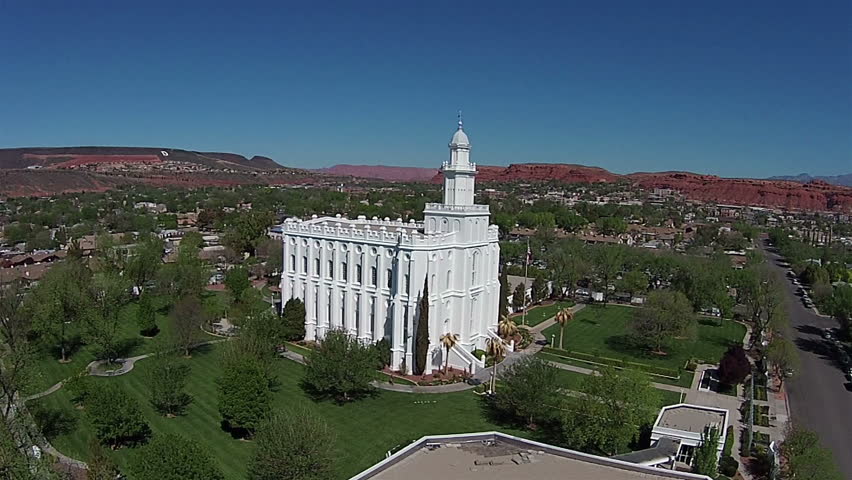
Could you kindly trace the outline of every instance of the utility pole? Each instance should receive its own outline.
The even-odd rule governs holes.
[[[529,238],[527,238],[527,249],[525,263],[524,277],[523,281],[524,289],[524,302],[522,320],[522,325],[526,325],[527,303],[526,287],[526,283],[528,276],[528,269],[531,258],[531,253],[529,241]]]

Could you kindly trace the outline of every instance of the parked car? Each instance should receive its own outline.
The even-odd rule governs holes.
[[[831,328],[824,328],[822,334],[823,338],[829,340],[833,338],[833,329]]]
[[[845,372],[845,375],[847,379],[851,382],[852,382],[852,368],[847,368]]]

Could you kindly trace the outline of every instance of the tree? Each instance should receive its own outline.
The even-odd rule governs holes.
[[[184,391],[191,368],[189,364],[173,355],[165,352],[158,352],[151,361],[151,367],[148,371],[148,384],[151,405],[159,412],[164,415],[173,416],[181,414],[192,401],[192,397]]]
[[[719,379],[721,383],[728,385],[736,385],[742,383],[751,372],[751,365],[742,346],[738,345],[732,345],[725,353],[722,357],[719,363]]]
[[[486,355],[492,359],[492,372],[490,388],[489,387],[490,392],[496,392],[497,365],[506,354],[506,348],[504,343],[500,338],[489,337],[486,341]]]
[[[795,424],[786,434],[785,439],[781,445],[782,468],[783,478],[793,480],[839,480],[843,478],[837,466],[830,450],[821,445],[818,435]]]
[[[162,264],[163,246],[163,241],[154,236],[148,236],[147,238],[138,243],[127,265],[127,274],[134,286],[140,289],[144,289],[147,283],[155,278],[159,269]]]
[[[334,452],[335,437],[331,428],[314,411],[302,408],[280,413],[274,413],[264,420],[256,436],[256,449],[248,468],[248,479],[253,480],[323,480],[334,476],[336,456]]]
[[[695,456],[693,469],[694,473],[705,475],[712,478],[716,476],[718,467],[717,462],[718,449],[720,437],[720,433],[717,427],[711,426],[708,432],[701,432],[701,443],[695,452]]]
[[[419,311],[418,320],[416,327],[414,367],[414,375],[423,375],[427,366],[427,357],[430,343],[429,336],[429,302],[428,283],[425,279],[422,295],[418,307]]]
[[[199,299],[193,296],[183,298],[177,302],[170,316],[172,320],[173,324],[174,339],[177,346],[183,350],[186,357],[191,356],[191,350],[195,347],[199,340],[202,326],[207,320],[207,316]]]
[[[648,277],[644,272],[637,270],[631,270],[623,275],[618,287],[618,288],[631,294],[631,296],[635,296],[646,291],[648,287]]]
[[[500,285],[499,296],[498,318],[498,322],[504,316],[509,313],[508,305],[509,289],[508,281],[507,276],[507,269],[502,267],[501,272],[499,279]]]
[[[235,302],[240,301],[241,295],[246,289],[251,288],[248,272],[245,268],[239,266],[230,269],[226,272],[224,281],[225,285],[231,292]]]
[[[217,461],[200,445],[196,441],[190,440],[178,435],[168,434],[158,435],[132,458],[130,469],[133,473],[133,480],[223,480],[224,476],[217,465]]]
[[[456,345],[459,340],[459,335],[447,332],[440,337],[440,341],[442,345],[446,350],[445,363],[444,374],[447,375],[448,373],[448,365],[450,350]]]
[[[789,340],[779,335],[774,335],[767,349],[767,358],[772,365],[779,380],[779,385],[783,384],[784,379],[788,371],[792,371],[798,366],[799,360],[797,349]]]
[[[520,282],[516,287],[513,292],[512,301],[512,308],[516,311],[524,307],[526,300],[526,287],[524,282]]]
[[[297,298],[291,298],[285,304],[282,312],[283,320],[283,336],[285,340],[292,341],[302,340],[305,336],[305,319],[306,315],[305,306],[301,299]]]
[[[3,419],[11,419],[14,413],[14,406],[19,393],[28,389],[36,379],[34,349],[30,341],[32,333],[32,320],[30,312],[26,310],[22,300],[23,288],[19,282],[14,282],[0,289],[0,342],[2,346],[0,354],[0,400],[3,404]]]
[[[115,449],[125,445],[134,445],[145,442],[152,432],[144,418],[137,401],[116,385],[112,384],[101,383],[92,389],[85,400],[86,413],[94,427],[97,439],[102,443],[110,446]]]
[[[679,292],[661,290],[653,292],[649,295],[644,307],[638,310],[634,316],[632,325],[634,334],[657,353],[663,353],[663,345],[674,337],[687,335],[695,323],[692,307],[685,295]]]
[[[746,306],[746,316],[752,324],[751,347],[755,346],[761,342],[765,336],[778,327],[784,319],[783,305],[783,295],[777,275],[770,271],[766,265],[759,265],[754,267],[744,269],[740,271],[735,280],[739,302]]]
[[[533,279],[532,290],[532,302],[537,303],[545,299],[547,292],[547,283],[543,277],[538,275]]]
[[[499,376],[503,386],[500,393],[495,396],[493,404],[496,409],[505,414],[521,419],[529,426],[549,419],[559,404],[562,396],[557,369],[539,358],[532,356],[526,356],[522,359],[505,368]]]
[[[609,287],[622,268],[625,260],[625,253],[623,248],[619,245],[599,245],[593,252],[593,259],[596,272],[601,282],[605,304],[609,298]]]
[[[571,238],[561,241],[553,248],[547,251],[547,263],[551,270],[553,276],[552,280],[558,288],[560,294],[564,297],[566,290],[573,299],[576,286],[579,280],[586,276],[589,271],[589,264],[587,260],[587,254],[585,245],[579,240],[575,238]]]
[[[27,298],[27,307],[33,316],[33,326],[36,333],[44,340],[49,342],[59,350],[60,361],[64,363],[68,361],[68,352],[72,342],[71,327],[83,325],[92,308],[88,287],[91,281],[91,272],[80,260],[69,259],[51,268]]]
[[[563,435],[568,444],[575,448],[586,448],[602,452],[609,456],[615,455],[628,449],[628,445],[637,437],[642,427],[652,421],[658,410],[659,394],[645,374],[629,369],[618,371],[610,367],[605,367],[600,370],[600,375],[589,375],[584,378],[581,388],[583,395],[572,399],[569,410],[563,418],[562,425]]]
[[[572,320],[574,316],[573,311],[569,308],[563,308],[556,314],[555,318],[556,322],[560,325],[560,339],[559,348],[563,350],[563,342],[565,325]]]
[[[246,436],[251,436],[269,411],[271,399],[271,394],[268,376],[262,361],[250,356],[230,356],[223,363],[222,376],[216,380],[219,397],[219,411],[226,426],[231,430]]]
[[[89,452],[90,456],[87,465],[87,480],[115,480],[120,477],[120,472],[115,464],[105,451],[100,443],[96,441],[91,441],[89,445]]]
[[[251,256],[255,255],[256,249],[258,244],[266,235],[266,231],[272,224],[274,220],[272,212],[252,210],[248,212],[240,212],[232,217],[230,223],[226,228],[224,239],[224,243],[235,251],[241,253],[247,253]]]
[[[200,237],[188,234],[182,238],[175,263],[165,265],[158,271],[158,285],[164,292],[178,299],[188,296],[196,296],[200,295],[209,278],[209,269],[199,257],[200,248],[196,243],[202,241]]]
[[[86,337],[89,343],[95,346],[97,358],[111,362],[118,358],[125,346],[124,342],[119,335],[120,324],[119,310],[127,301],[129,290],[129,286],[125,278],[112,270],[108,270],[94,275],[90,290],[93,301],[93,307],[90,311],[86,323]]]
[[[59,480],[59,476],[52,468],[50,458],[43,455],[41,459],[35,459],[28,452],[30,445],[28,442],[23,445],[16,439],[7,422],[0,420],[0,474],[4,479],[25,480]]]
[[[156,310],[153,305],[151,294],[142,294],[139,299],[137,313],[137,324],[141,335],[148,337],[153,337],[158,333],[159,329],[156,322]]]
[[[364,395],[372,391],[370,384],[374,377],[374,369],[376,361],[374,351],[368,346],[361,343],[358,339],[348,335],[344,330],[336,329],[329,331],[309,358],[306,358],[306,365],[304,382],[312,394],[319,397],[329,397],[341,403],[346,402]]]
[[[507,315],[503,315],[498,325],[498,330],[500,334],[504,339],[508,339],[512,337],[518,333],[518,328],[515,322]]]

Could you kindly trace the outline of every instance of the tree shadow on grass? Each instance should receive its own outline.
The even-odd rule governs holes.
[[[593,325],[599,325],[599,322],[596,321],[591,319],[583,318],[584,319],[580,319],[579,322],[582,323]]]
[[[349,393],[345,396],[337,392],[320,390],[313,385],[309,383],[303,377],[299,384],[305,394],[315,402],[329,402],[340,406],[367,398],[374,398],[381,394],[378,389],[371,386],[365,390],[361,390]]]
[[[649,359],[658,359],[661,357],[653,353],[652,348],[643,341],[637,336],[633,334],[625,334],[621,335],[616,335],[608,337],[605,341],[606,345],[614,351],[633,358],[626,359],[631,362],[634,358]]]
[[[237,440],[241,440],[250,438],[251,432],[247,429],[239,427],[235,427],[231,425],[228,421],[223,420],[219,423],[222,430],[230,435],[233,439]]]

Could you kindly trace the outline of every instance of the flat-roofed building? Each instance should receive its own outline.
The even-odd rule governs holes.
[[[621,460],[578,452],[497,432],[483,432],[466,434],[431,436],[423,437],[377,464],[352,478],[351,480],[423,480],[441,479],[468,480],[563,479],[614,480],[711,480],[706,476],[646,466]]]

